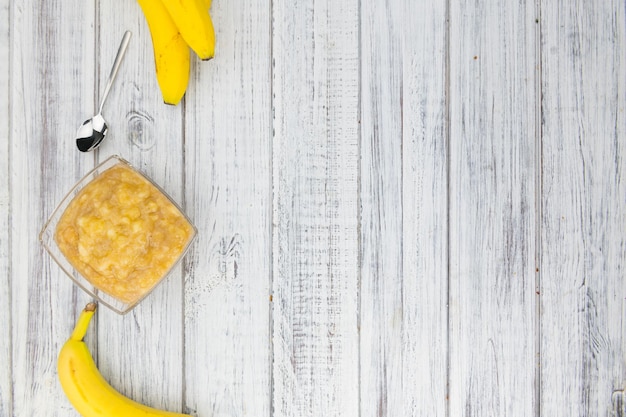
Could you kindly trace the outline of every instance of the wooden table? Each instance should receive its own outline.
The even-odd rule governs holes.
[[[623,0],[521,1],[375,1],[371,0],[237,1],[215,0],[211,10],[217,33],[216,59],[206,63],[194,59],[186,100],[177,107],[163,105],[155,79],[150,35],[138,5],[132,1],[38,0],[0,1],[0,416],[76,416],[57,382],[56,357],[88,297],[69,280],[43,250],[37,237],[46,219],[72,185],[107,155],[119,154],[152,177],[183,206],[199,230],[199,239],[176,272],[134,311],[122,317],[102,307],[86,339],[105,378],[124,394],[150,405],[204,417],[387,416],[624,416],[626,369],[626,6]],[[72,140],[80,123],[94,112],[124,29],[135,34],[104,112],[111,132],[97,153],[80,154]]]

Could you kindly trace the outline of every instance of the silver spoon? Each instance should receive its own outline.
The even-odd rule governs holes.
[[[83,152],[92,151],[98,147],[107,133],[108,127],[102,115],[103,106],[110,91],[113,82],[116,76],[128,46],[132,34],[130,31],[126,31],[120,45],[103,94],[100,103],[98,114],[87,120],[82,124],[77,133],[76,138],[76,144],[79,150]]]

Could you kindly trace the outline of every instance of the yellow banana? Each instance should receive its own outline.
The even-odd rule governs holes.
[[[89,303],[81,313],[71,337],[62,348],[58,360],[58,373],[62,387],[71,403],[82,416],[89,417],[139,416],[144,417],[189,417],[189,415],[158,410],[138,403],[122,395],[111,387],[100,374],[86,345],[82,340],[86,332],[96,308],[95,303]]]
[[[154,56],[157,80],[165,103],[175,105],[179,103],[186,91],[189,79],[190,67],[190,53],[189,48],[161,0],[137,0],[143,12],[150,30],[154,52]]]
[[[206,7],[206,0],[163,0],[163,3],[184,39],[194,52],[203,60],[211,59],[214,55],[215,41],[215,36],[214,29],[210,15]]]

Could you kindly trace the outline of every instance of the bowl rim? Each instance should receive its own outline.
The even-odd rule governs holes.
[[[198,229],[182,208],[164,189],[145,173],[117,154],[113,154],[99,163],[80,178],[63,197],[49,216],[43,226],[39,234],[39,241],[53,260],[70,279],[75,284],[85,292],[110,309],[121,315],[128,313],[156,289],[173,271],[187,254],[198,235]],[[51,227],[58,222],[61,211],[66,210],[78,193],[100,175],[119,164],[123,165],[139,175],[158,190],[179,212],[191,227],[191,236],[180,254],[165,273],[140,297],[131,303],[126,303],[122,301],[91,284],[95,290],[88,289],[81,280],[87,283],[91,283],[69,260],[62,252],[51,234],[52,242],[50,242],[48,237]],[[116,307],[96,293],[100,291],[120,304],[123,308]],[[70,267],[71,271],[67,269],[65,263]],[[58,259],[59,255],[63,259]]]

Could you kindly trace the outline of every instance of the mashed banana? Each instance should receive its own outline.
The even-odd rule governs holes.
[[[134,303],[149,291],[169,270],[181,255],[193,235],[193,228],[180,211],[154,185],[125,165],[116,165],[101,174],[84,188],[71,202],[61,217],[56,230],[55,239],[61,251],[78,271],[96,287],[125,303]]]

